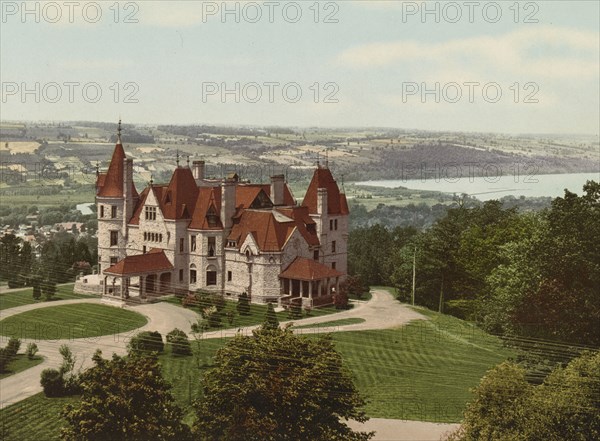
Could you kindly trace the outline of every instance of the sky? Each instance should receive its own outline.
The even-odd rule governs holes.
[[[597,135],[600,131],[600,2],[594,1],[472,1],[456,2],[418,1],[266,1],[262,2],[236,1],[41,2],[1,1],[0,44],[0,76],[2,91],[0,114],[1,120],[96,121],[159,124],[216,124],[309,127],[386,127],[440,131]]]

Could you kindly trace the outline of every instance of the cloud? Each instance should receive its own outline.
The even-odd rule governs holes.
[[[534,75],[552,78],[577,77],[591,78],[599,75],[598,54],[600,50],[600,36],[598,32],[584,31],[546,26],[518,30],[499,36],[481,36],[450,40],[434,43],[426,43],[413,40],[374,43],[353,47],[339,54],[336,60],[338,64],[358,68],[379,68],[400,63],[413,63],[426,62],[444,66],[468,65],[472,67],[488,70],[517,72],[524,75]]]

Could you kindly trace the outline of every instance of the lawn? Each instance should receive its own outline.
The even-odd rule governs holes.
[[[227,300],[225,308],[222,312],[222,326],[218,328],[212,328],[206,332],[218,331],[227,329],[248,327],[264,323],[268,306],[261,304],[250,304],[250,311],[248,315],[239,315],[236,310],[237,302]],[[325,306],[327,307],[313,308],[309,315],[304,310],[301,318],[293,320],[299,320],[303,318],[316,317],[342,312],[333,306]],[[168,297],[160,301],[182,307],[180,298],[175,297]],[[292,320],[288,316],[288,311],[281,311],[276,313],[277,319],[281,322]],[[229,312],[233,312],[235,315],[231,324],[229,322],[226,315]],[[199,308],[188,308],[198,312]]]
[[[7,293],[0,293],[0,310],[3,310],[15,307],[36,303],[42,303],[46,300],[34,300],[32,296],[33,291],[32,288],[24,288],[23,290]],[[55,295],[51,301],[76,299],[87,298],[93,298],[94,296],[73,293],[73,288],[74,284],[58,285],[57,290]]]
[[[0,321],[0,335],[23,338],[46,340],[71,339],[116,334],[138,328],[146,324],[147,320],[144,316],[138,313],[111,306],[96,304],[82,304],[52,306],[29,311],[9,317]]]
[[[430,320],[412,322],[402,328],[372,331],[342,332],[333,334],[333,338],[347,365],[354,374],[356,385],[369,401],[365,411],[372,417],[445,422],[457,422],[461,420],[464,407],[471,397],[469,389],[475,387],[487,370],[514,354],[504,348],[500,340],[459,319],[427,311]]]
[[[397,329],[333,333],[333,338],[346,364],[353,373],[357,387],[369,401],[366,410],[370,417],[446,422],[457,422],[461,420],[463,409],[471,396],[469,389],[477,385],[486,371],[512,355],[498,339],[479,330],[469,323],[455,318],[416,308],[420,312],[429,317],[429,321],[416,321]],[[184,410],[186,423],[191,423],[194,417],[191,402],[201,394],[201,375],[212,367],[212,354],[226,343],[227,339],[192,341],[195,356],[172,356],[168,348],[160,357],[164,376],[173,386],[172,392],[177,402]],[[40,439],[55,439],[61,423],[58,414],[65,402],[75,402],[78,398],[48,399],[38,394],[0,411],[0,420],[8,433],[5,440]]]
[[[37,439],[38,440],[59,440],[60,428],[64,423],[60,415],[61,410],[66,403],[76,403],[79,397],[53,398],[46,398],[43,393],[38,393],[32,397],[0,410],[0,439],[7,441],[16,441]]]
[[[17,373],[41,363],[43,361],[43,357],[36,356],[32,359],[30,359],[24,354],[17,354],[10,362],[6,368],[5,372],[0,373],[0,379],[2,379]]]
[[[295,326],[291,329],[321,328],[357,324],[365,322],[365,320],[361,318],[347,318],[343,319],[328,321],[316,324],[310,324],[298,326]]]

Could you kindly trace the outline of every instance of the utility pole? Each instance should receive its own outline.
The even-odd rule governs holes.
[[[414,249],[413,260],[413,269],[412,288],[412,294],[411,298],[413,307],[415,304],[415,295],[416,275],[416,245]]]

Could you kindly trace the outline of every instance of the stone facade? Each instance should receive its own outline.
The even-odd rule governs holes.
[[[327,288],[326,296],[344,278],[347,269],[348,211],[345,195],[340,192],[328,168],[317,167],[306,197],[307,204],[296,203],[283,176],[274,176],[269,184],[242,184],[236,176],[211,181],[204,179],[204,162],[194,162],[193,167],[177,167],[169,184],[161,185],[151,184],[138,195],[133,182],[133,161],[126,157],[119,138],[108,172],[98,174],[97,193],[99,274],[106,287],[123,285],[123,289],[105,290],[105,294],[128,296],[138,293],[142,297],[149,293],[188,293],[199,289],[217,292],[231,298],[247,292],[253,302],[278,302],[284,297],[306,297],[301,302],[310,304],[319,293],[300,289],[293,292],[292,286],[302,287],[302,283],[291,283],[295,276],[317,287],[317,277],[325,281],[319,285]],[[158,271],[144,264],[144,258],[127,259],[149,253],[155,253],[162,249],[172,268]],[[316,272],[288,273],[288,282],[279,277],[296,259],[311,259],[317,265]]]

